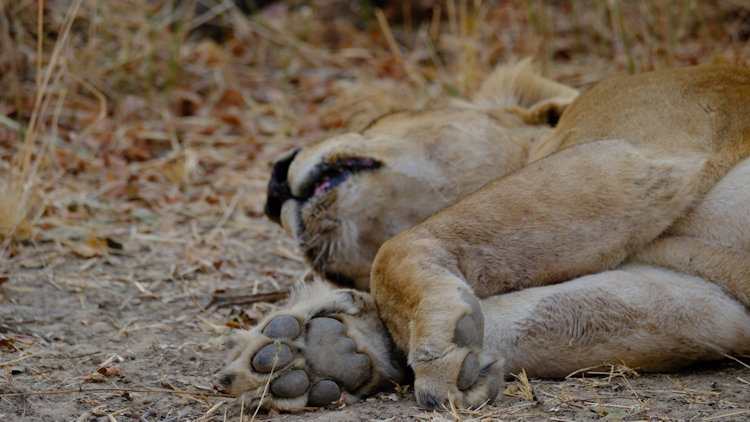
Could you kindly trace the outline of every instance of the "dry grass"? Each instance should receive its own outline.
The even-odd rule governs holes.
[[[26,297],[60,295],[91,314],[84,319],[108,319],[117,338],[148,332],[170,338],[170,324],[194,321],[197,332],[218,342],[227,325],[250,325],[272,306],[258,300],[281,300],[292,282],[307,275],[294,246],[261,217],[269,162],[282,151],[343,131],[360,129],[376,116],[396,109],[429,107],[472,95],[492,66],[512,58],[533,56],[545,74],[582,89],[609,75],[717,61],[750,66],[750,8],[744,2],[728,0],[549,2],[521,0],[500,1],[438,0],[424,17],[405,6],[380,13],[364,6],[369,2],[342,0],[280,2],[248,18],[225,1],[212,4],[208,15],[195,15],[195,1],[57,1],[23,0],[0,3],[0,82],[7,89],[0,91],[0,279],[14,307]],[[683,386],[657,391],[625,368],[613,367],[610,373],[553,383],[518,378],[519,402],[476,410],[423,415],[429,419],[565,419],[568,409],[592,416],[626,409],[629,415],[647,415],[655,395],[697,405],[712,395]],[[43,346],[56,343],[20,335],[22,325],[1,320],[0,339],[14,348],[0,367],[47,362]],[[82,385],[80,380],[45,381],[50,375],[40,370],[31,391],[64,390]],[[219,43],[195,35],[210,18],[228,37]],[[219,404],[201,401],[204,420],[221,420]],[[91,310],[91,296],[117,299],[108,310]],[[161,302],[164,309],[147,318],[138,313],[137,306]],[[626,386],[616,401],[608,390],[616,381]],[[196,347],[189,340],[177,339],[177,351]],[[746,409],[729,400],[724,409]],[[101,414],[110,418],[121,417],[113,410]]]
[[[0,237],[13,241],[39,239],[42,228],[71,222],[63,198],[82,191],[95,191],[97,201],[115,186],[93,186],[129,178],[141,187],[150,178],[161,191],[179,190],[223,162],[217,154],[234,146],[252,160],[270,147],[282,150],[284,143],[300,143],[338,131],[356,129],[386,110],[430,106],[452,96],[469,96],[492,66],[511,57],[534,56],[545,72],[582,88],[610,74],[713,61],[748,64],[748,8],[732,1],[596,2],[543,3],[532,0],[497,3],[461,0],[437,2],[431,16],[415,23],[410,14],[408,25],[392,25],[383,13],[336,12],[355,2],[329,0],[314,8],[292,0],[248,19],[226,2],[219,2],[205,15],[195,16],[195,2],[153,2],[142,0],[73,3],[26,0],[3,6],[2,57],[2,83],[12,88],[0,97],[2,127],[2,209],[0,213]],[[191,31],[210,18],[232,36],[221,44],[188,36]],[[153,208],[154,198],[146,193],[147,208]],[[60,193],[59,184],[67,184],[72,191]]]

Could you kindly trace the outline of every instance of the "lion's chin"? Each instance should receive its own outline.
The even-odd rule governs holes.
[[[294,238],[307,262],[316,273],[331,282],[339,286],[359,289],[365,291],[369,291],[369,268],[371,264],[371,259],[361,255],[357,244],[356,233],[350,233],[328,230],[324,227],[305,227],[303,207],[308,203],[296,199],[286,200],[281,209],[280,224],[288,235]],[[341,229],[347,225],[337,221],[336,228]]]
[[[297,234],[299,231],[296,227],[298,223],[296,215],[298,214],[299,206],[293,198],[284,202],[281,207],[279,222],[287,235],[292,237],[294,239],[298,239]]]

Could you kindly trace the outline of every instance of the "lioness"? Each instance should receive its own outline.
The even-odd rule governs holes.
[[[413,370],[416,398],[421,406],[438,407],[450,399],[459,406],[474,406],[496,398],[501,376],[525,369],[531,376],[560,377],[582,368],[620,361],[645,371],[671,370],[692,362],[750,351],[750,99],[750,70],[728,66],[683,68],[605,80],[583,94],[535,74],[528,60],[496,69],[470,103],[447,109],[397,113],[380,118],[360,133],[339,136],[281,158],[274,166],[265,212],[297,239],[312,268],[331,281],[349,288],[335,289],[321,282],[299,289],[288,309],[270,315],[253,330],[235,333],[236,345],[220,378],[224,390],[244,397],[245,404],[287,409],[307,405],[322,406],[343,399],[351,401],[408,378],[407,364]]]

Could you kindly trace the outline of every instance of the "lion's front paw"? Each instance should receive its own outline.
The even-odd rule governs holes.
[[[432,409],[448,407],[450,400],[457,407],[477,407],[485,403],[494,401],[499,391],[501,374],[501,366],[499,362],[492,354],[484,352],[478,353],[461,349],[457,349],[428,362],[421,362],[413,364],[415,372],[415,392],[417,401],[421,406]]]
[[[320,282],[297,291],[289,308],[269,316],[253,329],[234,333],[235,344],[230,355],[229,363],[218,376],[219,388],[233,395],[243,395],[246,406],[262,406],[268,408],[291,409],[307,406],[325,406],[341,400],[352,402],[402,380],[405,372],[393,349],[387,332],[378,317],[374,303],[368,293],[332,288]]]
[[[501,362],[490,352],[482,350],[484,327],[482,311],[478,299],[470,293],[462,293],[456,303],[464,303],[449,310],[444,308],[445,317],[452,313],[457,316],[452,333],[444,329],[445,318],[429,318],[420,324],[421,328],[413,342],[415,346],[410,353],[410,362],[415,374],[415,391],[417,400],[420,405],[429,408],[437,408],[448,405],[450,399],[458,407],[475,407],[494,400],[498,393],[500,385]],[[440,327],[441,333],[435,332]]]

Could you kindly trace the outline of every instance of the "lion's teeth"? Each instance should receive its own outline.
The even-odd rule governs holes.
[[[320,195],[329,189],[331,185],[331,181],[327,180],[322,183],[321,184],[316,186],[314,192],[314,196],[318,196]]]

